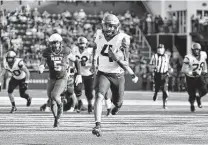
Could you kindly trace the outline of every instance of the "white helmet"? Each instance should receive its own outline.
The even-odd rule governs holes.
[[[195,56],[199,56],[201,49],[201,45],[198,43],[193,43],[191,48],[193,56],[194,55]]]
[[[78,40],[78,45],[79,49],[82,49],[83,50],[87,47],[88,41],[85,37],[79,37]]]
[[[6,59],[7,63],[11,66],[14,64],[16,56],[16,52],[15,52],[11,50],[12,51],[8,51],[6,55]]]
[[[63,39],[62,38],[60,34],[56,33],[52,34],[49,38],[49,42],[54,42],[54,41],[58,42],[62,42]]]
[[[55,53],[59,53],[62,49],[62,40],[63,40],[61,36],[57,33],[52,34],[49,38],[49,44],[51,48],[51,50]]]
[[[103,32],[105,35],[110,37],[115,35],[117,34],[119,30],[120,22],[118,18],[116,18],[118,17],[112,14],[109,14],[105,16],[104,17],[102,21],[102,26]]]

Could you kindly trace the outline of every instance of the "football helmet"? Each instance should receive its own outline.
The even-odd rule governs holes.
[[[116,16],[112,14],[109,14],[105,16],[104,17],[102,21],[102,30],[105,36],[109,37],[113,37],[114,36],[118,33],[120,25],[120,21],[119,20]]]
[[[56,53],[59,53],[61,51],[62,47],[62,43],[63,39],[62,39],[61,35],[57,34],[59,33],[56,33],[52,34],[49,38],[49,44],[51,48],[52,51]]]
[[[85,37],[79,37],[78,40],[78,45],[79,49],[83,50],[87,47],[88,41]]]
[[[200,54],[201,49],[201,45],[198,43],[193,43],[191,48],[193,56],[194,55],[195,56],[199,56]]]
[[[165,53],[165,49],[163,44],[159,44],[159,46],[157,48],[157,52],[159,55],[163,55]]]
[[[7,52],[6,57],[6,62],[7,62],[9,66],[13,66],[13,65],[15,61],[16,56],[16,52],[12,51],[8,51],[10,52]]]

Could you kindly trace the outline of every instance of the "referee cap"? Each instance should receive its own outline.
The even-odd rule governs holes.
[[[164,48],[164,44],[159,44],[157,48]]]

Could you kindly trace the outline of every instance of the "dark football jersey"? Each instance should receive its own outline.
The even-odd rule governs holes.
[[[46,62],[48,66],[49,70],[49,74],[51,79],[59,79],[65,77],[67,75],[68,61],[68,55],[70,54],[70,50],[66,47],[65,47],[58,53],[54,53],[50,48],[46,48],[43,52],[43,57],[46,58]]]

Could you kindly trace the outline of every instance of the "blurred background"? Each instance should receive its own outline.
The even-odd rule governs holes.
[[[80,1],[74,0],[57,1],[37,0],[24,1],[22,0],[10,1],[0,0],[0,37],[0,58],[2,63],[2,58],[6,51],[13,48],[17,53],[19,57],[23,58],[27,66],[31,72],[31,82],[34,86],[42,88],[40,84],[45,86],[47,81],[47,74],[43,77],[38,76],[36,71],[40,62],[41,55],[41,51],[46,48],[46,41],[52,33],[57,32],[63,36],[65,42],[70,46],[75,45],[76,41],[79,36],[85,36],[91,43],[93,35],[97,29],[101,28],[101,22],[104,15],[111,13],[117,15],[121,23],[121,31],[125,32],[131,36],[130,57],[129,61],[131,67],[140,78],[138,85],[127,85],[132,81],[128,77],[126,82],[127,90],[152,90],[153,83],[152,73],[149,68],[149,63],[151,56],[156,50],[156,48],[159,43],[163,43],[171,59],[171,65],[175,71],[170,76],[169,87],[170,91],[185,91],[184,77],[180,72],[184,56],[188,53],[190,53],[191,44],[193,41],[201,44],[203,50],[207,52],[208,40],[208,10],[207,1],[168,1],[170,0],[152,1],[147,0],[141,1],[104,1],[100,0],[96,1],[84,0]]]

